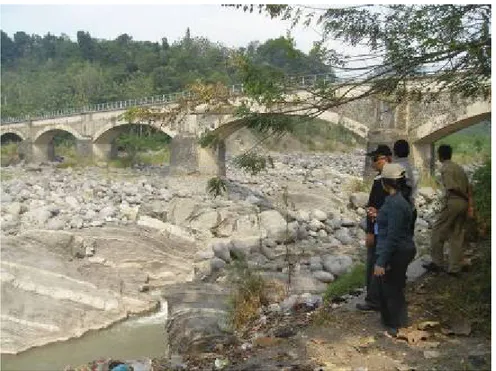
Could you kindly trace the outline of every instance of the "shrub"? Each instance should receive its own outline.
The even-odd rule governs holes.
[[[264,279],[259,275],[254,273],[247,267],[246,262],[242,259],[233,261],[229,274],[230,280],[235,288],[230,300],[231,308],[229,318],[230,322],[234,329],[239,330],[259,315],[259,309],[264,305],[268,304],[267,292],[269,287]]]
[[[207,183],[207,192],[212,195],[213,195],[215,199],[216,197],[221,195],[226,192],[227,187],[226,185],[226,181],[220,177],[214,177],[210,179],[209,179]]]
[[[333,282],[329,284],[326,291],[324,295],[324,300],[328,302],[338,297],[342,296],[351,292],[357,289],[365,286],[365,271],[366,273],[365,265],[361,264],[356,264],[350,272],[346,273],[339,277]]]
[[[473,195],[476,212],[476,219],[479,226],[490,231],[491,221],[491,162],[489,159],[485,164],[476,170],[473,176]]]

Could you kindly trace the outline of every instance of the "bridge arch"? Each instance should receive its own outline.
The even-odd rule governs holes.
[[[138,122],[134,123],[122,122],[115,123],[110,123],[104,126],[93,134],[93,143],[97,145],[111,144],[118,136],[122,133],[131,125],[143,125],[150,126],[168,135],[173,138],[178,134],[176,130],[173,130],[164,125],[158,123],[154,123],[150,124]]]
[[[7,130],[9,131],[2,132],[0,136],[1,138],[1,143],[8,142],[10,138],[16,139],[20,139],[18,140],[13,140],[16,142],[24,141],[26,139],[23,133],[19,131],[15,130]]]
[[[413,131],[411,136],[413,147],[413,156],[416,167],[428,169],[432,172],[434,168],[436,159],[435,148],[435,142],[449,135],[491,118],[491,110],[490,103],[486,102],[482,103],[475,103],[467,107],[464,114],[457,117],[452,117],[448,114],[441,115],[435,118],[428,123],[422,125]]]
[[[173,138],[177,136],[177,131],[173,130],[166,126],[159,123],[154,123],[150,124],[142,122],[136,122],[132,123],[126,122],[114,122],[104,126],[95,133],[92,142],[94,156],[101,159],[106,160],[117,157],[118,149],[115,140],[122,134],[126,132],[131,126],[145,126],[150,127],[169,136],[169,137]]]
[[[33,140],[33,144],[38,145],[48,145],[52,140],[57,133],[61,131],[66,132],[74,136],[77,140],[81,140],[85,138],[75,130],[69,126],[63,125],[57,125],[55,126],[48,126],[44,128],[36,134]]]
[[[413,142],[422,143],[433,143],[449,135],[478,123],[491,117],[491,104],[488,102],[476,102],[467,106],[464,114],[454,117],[453,117],[448,114],[439,115],[428,122],[413,130],[411,137]]]
[[[364,139],[367,138],[369,130],[367,126],[337,113],[329,111],[327,111],[316,117],[322,120],[327,121],[330,125],[339,124],[351,132]],[[219,139],[224,140],[238,130],[247,125],[245,119],[232,115],[227,115],[218,123],[216,128],[212,130],[212,134],[216,135]],[[301,112],[284,113],[280,113],[280,115],[303,116]],[[276,113],[262,113],[262,115],[273,115]]]

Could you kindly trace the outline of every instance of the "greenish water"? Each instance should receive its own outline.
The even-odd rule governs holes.
[[[103,330],[89,332],[81,337],[62,342],[49,344],[41,347],[31,349],[16,355],[1,355],[1,371],[62,371],[67,365],[78,366],[93,360],[109,358],[123,360],[150,358],[163,356],[166,348],[165,324],[167,313],[167,306],[164,302],[160,311],[149,316],[132,318]]]

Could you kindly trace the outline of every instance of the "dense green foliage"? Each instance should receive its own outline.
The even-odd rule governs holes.
[[[3,117],[59,110],[72,107],[77,108],[90,104],[131,99],[180,91],[195,82],[233,84],[241,81],[233,56],[242,56],[256,64],[281,74],[296,74],[330,72],[329,68],[322,62],[318,55],[306,55],[295,48],[293,40],[282,37],[261,43],[252,41],[246,48],[231,49],[202,37],[191,37],[189,28],[183,38],[170,44],[165,36],[161,42],[135,41],[126,33],[113,40],[94,39],[88,32],[81,31],[77,32],[77,41],[73,41],[66,35],[56,36],[49,33],[44,36],[29,35],[21,31],[15,33],[11,39],[5,32],[1,32],[1,78],[2,99],[1,112]]]
[[[490,231],[491,221],[491,162],[489,158],[484,165],[476,170],[473,177],[473,194],[476,211],[477,220],[481,225],[486,227],[488,231]]]

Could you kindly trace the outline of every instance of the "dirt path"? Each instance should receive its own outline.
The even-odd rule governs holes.
[[[242,337],[246,340],[229,345],[217,346],[209,353],[192,355],[184,358],[188,370],[206,370],[219,369],[235,371],[272,370],[374,371],[393,370],[491,370],[491,356],[490,327],[490,320],[479,321],[475,318],[465,318],[455,315],[463,312],[438,307],[442,297],[447,291],[457,295],[456,287],[470,280],[470,271],[457,278],[442,274],[436,275],[426,274],[407,285],[407,295],[411,327],[402,333],[404,339],[392,339],[385,336],[378,313],[353,310],[356,300],[341,306],[330,304],[313,312],[298,311],[290,315],[267,315],[265,321],[257,321]],[[155,367],[161,371],[167,368]],[[216,359],[219,367],[215,367]]]

